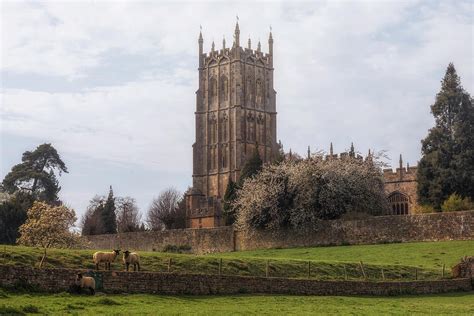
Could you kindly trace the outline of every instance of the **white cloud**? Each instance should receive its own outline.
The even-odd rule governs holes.
[[[197,85],[197,37],[201,23],[207,51],[213,38],[219,48],[224,34],[230,47],[236,12],[240,16],[241,44],[245,45],[250,33],[254,47],[259,38],[266,52],[268,31],[271,23],[275,42],[275,87],[277,91],[278,133],[286,148],[304,152],[308,144],[314,147],[327,147],[332,140],[337,151],[346,149],[352,140],[364,153],[368,148],[387,149],[393,158],[401,152],[413,163],[419,158],[420,141],[432,124],[429,107],[439,89],[439,83],[449,62],[453,61],[468,92],[474,92],[473,63],[472,4],[468,1],[433,2],[429,1],[400,1],[238,2],[50,2],[2,2],[2,36],[1,45],[2,97],[1,120],[3,133],[47,139],[61,147],[65,155],[76,155],[126,164],[132,163],[161,172],[177,173],[187,168],[191,174],[191,147],[194,135],[195,92]],[[29,81],[32,77],[44,79],[41,86],[48,86],[43,91]],[[14,85],[2,78],[6,73],[20,76]],[[105,82],[116,73],[118,77],[110,84],[95,85],[97,81]],[[66,196],[73,196],[74,185],[70,184]],[[144,60],[132,69],[128,65],[137,60]],[[58,86],[58,80],[70,82],[69,86]],[[123,57],[117,61],[112,57],[118,53]]]

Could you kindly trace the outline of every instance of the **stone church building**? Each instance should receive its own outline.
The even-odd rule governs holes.
[[[383,175],[385,186],[385,191],[387,195],[390,206],[390,215],[406,215],[415,213],[418,206],[417,199],[418,199],[417,192],[417,182],[416,178],[417,170],[417,166],[410,166],[407,164],[405,169],[403,164],[402,155],[400,155],[399,163],[399,167],[394,170],[390,169],[383,169]]]
[[[271,31],[268,38],[269,53],[262,53],[260,41],[254,51],[249,38],[246,49],[241,46],[239,24],[235,25],[234,40],[231,47],[227,47],[224,39],[221,49],[216,49],[214,42],[210,52],[204,54],[202,33],[199,37],[199,87],[196,93],[195,131],[196,139],[193,145],[193,187],[187,194],[187,213],[188,227],[195,228],[215,227],[224,225],[222,214],[222,201],[229,179],[237,182],[241,170],[247,159],[257,150],[264,162],[272,160],[278,149],[276,131],[276,93],[273,87],[273,40]]]
[[[240,172],[246,161],[257,149],[264,162],[271,161],[279,149],[276,132],[276,94],[273,84],[273,40],[271,31],[268,40],[269,53],[262,53],[260,41],[254,51],[249,38],[246,48],[242,47],[240,41],[240,31],[238,21],[234,33],[234,39],[231,47],[227,47],[224,39],[221,49],[216,49],[213,41],[210,53],[204,53],[202,33],[199,34],[199,87],[196,93],[195,130],[195,142],[193,146],[193,184],[186,197],[187,228],[211,228],[225,225],[222,213],[222,202],[229,180],[238,181]],[[391,215],[412,214],[416,206],[416,167],[403,167],[400,155],[400,167],[393,171],[389,169],[383,170],[385,186],[391,209]],[[338,157],[333,154],[331,145],[331,157]],[[342,153],[340,159],[349,154]]]

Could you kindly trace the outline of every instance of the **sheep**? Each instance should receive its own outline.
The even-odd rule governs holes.
[[[129,269],[129,265],[132,264],[133,266],[134,271],[140,271],[140,258],[138,254],[138,253],[128,251],[127,249],[123,254],[123,262],[126,267],[126,271],[130,270]]]
[[[78,289],[80,293],[81,289],[85,288],[90,290],[90,294],[93,295],[95,294],[95,279],[92,277],[83,276],[82,273],[77,273],[75,284],[78,288]]]
[[[119,255],[120,251],[120,249],[116,250],[113,250],[113,252],[98,252],[94,253],[93,258],[94,264],[96,265],[96,269],[99,270],[99,264],[103,262],[104,264],[105,270],[110,270],[111,268],[111,263],[115,261],[115,258]]]

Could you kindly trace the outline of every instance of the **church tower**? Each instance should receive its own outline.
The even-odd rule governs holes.
[[[246,161],[258,150],[261,158],[265,162],[272,160],[278,149],[276,134],[276,93],[273,87],[273,40],[271,31],[268,38],[269,53],[262,53],[260,41],[256,50],[252,50],[250,38],[246,48],[240,47],[240,31],[238,21],[235,26],[233,46],[228,49],[224,38],[221,50],[216,50],[214,41],[210,52],[204,54],[202,33],[199,34],[199,88],[196,93],[195,132],[196,141],[193,145],[193,186],[187,194],[187,215],[188,227],[195,228],[215,227],[224,225],[222,214],[222,202],[229,180],[238,181],[240,172]]]

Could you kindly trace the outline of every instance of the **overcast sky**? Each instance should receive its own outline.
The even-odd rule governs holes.
[[[400,152],[412,166],[420,159],[420,141],[433,124],[429,107],[433,102],[448,63],[453,61],[463,84],[470,93],[474,92],[473,49],[473,7],[471,1],[372,1],[252,2],[145,2],[109,1],[1,2],[1,161],[0,179],[20,160],[22,153],[45,142],[52,143],[70,170],[60,178],[61,190],[60,197],[81,216],[94,194],[106,194],[111,184],[116,195],[136,197],[141,211],[146,211],[153,197],[171,185],[183,192],[191,183],[194,128],[195,92],[197,88],[198,34],[202,24],[205,51],[209,50],[213,39],[219,49],[224,35],[230,47],[237,13],[240,19],[241,43],[246,43],[249,34],[254,46],[261,39],[263,52],[268,50],[269,25],[273,28],[278,120],[277,132],[286,149],[305,154],[307,148],[328,150],[331,140],[337,153],[347,149],[353,141],[357,150],[365,154],[368,149],[386,150],[396,166]]]

